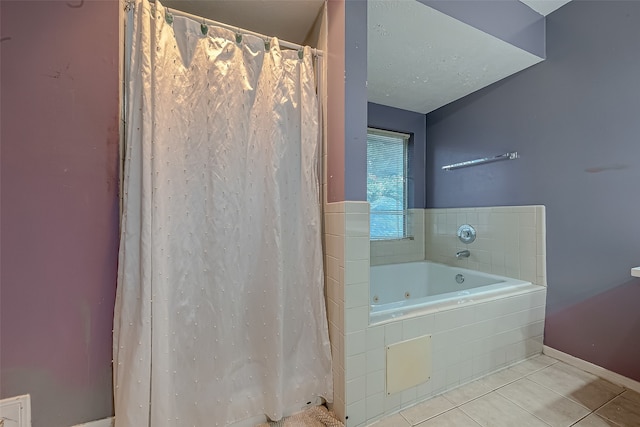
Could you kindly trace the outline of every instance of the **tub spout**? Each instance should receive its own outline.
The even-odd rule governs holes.
[[[464,258],[468,258],[470,255],[470,251],[468,250],[461,250],[456,253],[456,257],[457,259]]]

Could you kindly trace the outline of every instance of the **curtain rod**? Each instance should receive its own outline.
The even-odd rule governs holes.
[[[199,22],[204,22],[205,24],[222,27],[235,32],[238,33],[250,35],[266,40],[270,39],[271,37],[266,35],[251,31],[213,20],[168,7],[163,5],[164,8],[168,10],[172,14]],[[294,50],[301,50],[304,46],[294,43],[278,39],[280,46]],[[323,56],[323,51],[315,48],[311,48],[312,55]],[[131,5],[135,3],[133,0],[125,2],[128,4],[126,5]],[[155,4],[156,0],[149,0],[149,3]]]

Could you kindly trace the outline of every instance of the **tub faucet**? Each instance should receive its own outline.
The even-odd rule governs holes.
[[[464,258],[468,258],[470,255],[470,251],[468,250],[461,250],[456,253],[456,257],[457,259]]]

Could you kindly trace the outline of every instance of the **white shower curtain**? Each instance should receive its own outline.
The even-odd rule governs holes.
[[[209,27],[206,36],[200,22],[176,16],[167,20],[163,6],[142,0],[135,4],[127,96],[127,126],[123,210],[118,286],[114,323],[114,383],[116,423],[117,427],[222,426],[263,414],[277,421],[287,407],[300,407],[317,395],[332,401],[331,362],[324,299],[317,168],[318,118],[311,50],[305,47],[301,60],[297,51],[280,50],[275,38],[266,51],[263,39],[245,35],[238,41],[235,33],[219,27]]]

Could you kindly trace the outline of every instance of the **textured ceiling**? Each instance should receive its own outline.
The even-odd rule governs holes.
[[[237,27],[270,36],[274,36],[282,40],[300,44],[304,43],[324,3],[324,0],[161,0],[162,4],[168,7]]]
[[[545,16],[559,8],[571,0],[519,0],[523,3],[527,5],[534,10],[540,14]]]
[[[427,113],[537,63],[543,59],[413,0],[368,1],[368,98],[370,102],[422,113]]]

